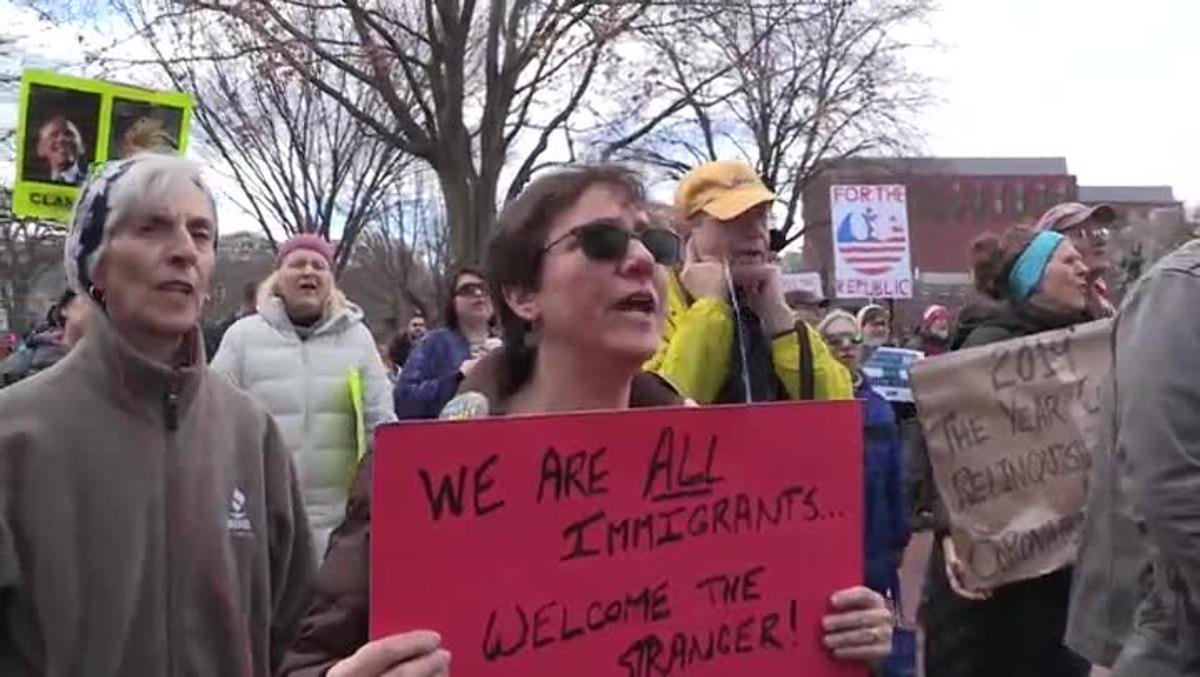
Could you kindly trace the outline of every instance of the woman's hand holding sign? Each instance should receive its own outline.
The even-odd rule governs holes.
[[[883,597],[870,589],[861,586],[836,592],[830,600],[835,613],[823,617],[822,627],[825,632],[824,641],[826,647],[839,659],[858,661],[876,661],[884,659],[891,654],[894,618]]]
[[[947,536],[942,539],[942,544],[947,578],[950,586],[954,593],[965,599],[973,601],[980,601],[988,599],[991,595],[990,590],[978,590],[968,587],[963,580],[963,562],[958,556],[952,539]]]
[[[359,649],[356,653],[333,666],[327,673],[328,677],[450,677],[450,653],[440,647],[441,636],[431,631],[415,631],[390,636],[370,642]]]

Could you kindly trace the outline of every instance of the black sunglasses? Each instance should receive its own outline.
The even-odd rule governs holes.
[[[482,283],[470,282],[457,287],[454,292],[455,296],[462,297],[475,297],[485,295],[487,290]]]
[[[569,238],[576,238],[584,255],[589,259],[595,261],[620,261],[627,255],[630,241],[635,238],[644,245],[658,264],[668,266],[676,265],[680,259],[682,244],[680,238],[673,231],[659,227],[650,227],[636,233],[627,230],[616,223],[607,221],[597,221],[577,227],[546,245],[542,251],[545,252]]]
[[[861,345],[863,341],[862,337],[858,335],[840,334],[836,335],[827,335],[825,338],[827,344],[832,348],[842,348]]]

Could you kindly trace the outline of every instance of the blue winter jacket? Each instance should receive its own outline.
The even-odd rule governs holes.
[[[892,406],[871,388],[869,380],[865,376],[856,388],[855,397],[864,401],[864,441],[865,553],[867,586],[882,594],[898,594],[898,570],[903,551],[909,540],[910,532],[904,494],[903,449],[898,425]]]
[[[447,328],[434,331],[412,350],[402,370],[394,392],[396,414],[399,419],[432,419],[437,417],[443,408],[455,395],[459,384],[458,372],[463,362],[470,358],[470,347],[466,337],[456,330]]]

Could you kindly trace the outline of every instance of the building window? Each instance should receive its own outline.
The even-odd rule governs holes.
[[[1042,211],[1048,207],[1047,196],[1047,190],[1045,184],[1041,183],[1037,183],[1035,188],[1036,192],[1035,202],[1037,211]]]
[[[982,216],[984,212],[983,184],[977,181],[973,186],[973,190],[972,209],[975,215]]]
[[[1025,185],[1022,183],[1017,183],[1014,187],[1014,194],[1013,211],[1015,215],[1024,215],[1026,210],[1025,199]]]
[[[950,211],[954,218],[962,214],[962,187],[960,181],[954,181],[951,185]]]
[[[997,185],[993,187],[993,210],[996,216],[1004,215],[1004,190],[1002,185]]]

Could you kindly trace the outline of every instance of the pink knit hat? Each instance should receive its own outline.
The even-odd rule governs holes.
[[[930,306],[924,311],[922,320],[923,324],[927,328],[940,318],[949,321],[950,317],[950,312],[946,307],[935,304]]]
[[[305,233],[294,236],[281,246],[278,253],[277,262],[277,268],[291,252],[303,249],[314,252],[322,256],[331,267],[333,265],[334,249],[330,242],[319,235],[311,233]]]

